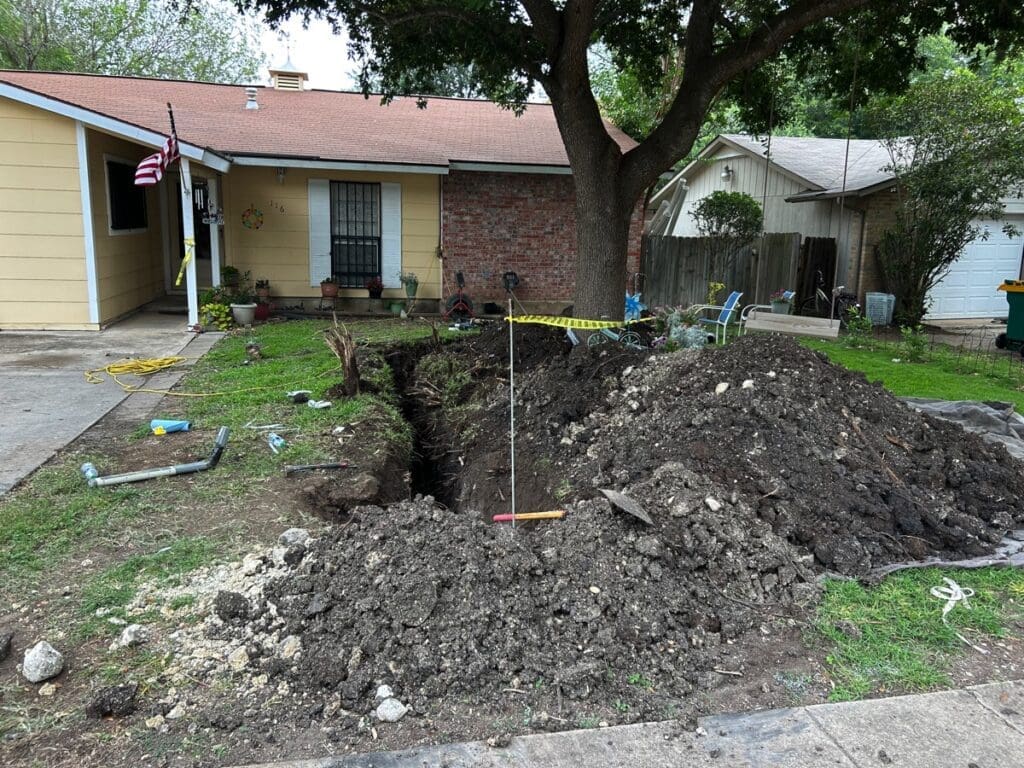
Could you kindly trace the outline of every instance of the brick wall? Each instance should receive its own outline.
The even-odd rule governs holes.
[[[505,302],[502,274],[510,270],[517,272],[521,282],[515,294],[527,307],[554,309],[572,302],[577,255],[573,181],[571,176],[559,174],[523,174],[452,171],[442,181],[444,263],[446,287],[449,294],[454,291],[456,271],[462,271],[466,281],[466,290],[481,310],[484,301]],[[638,270],[642,222],[638,205],[631,226],[627,268],[630,272]]]
[[[874,194],[866,199],[864,233],[861,254],[861,270],[858,292],[862,299],[867,292],[883,292],[885,288],[875,254],[875,248],[880,241],[883,233],[895,225],[895,216],[899,203],[896,192],[885,190]]]

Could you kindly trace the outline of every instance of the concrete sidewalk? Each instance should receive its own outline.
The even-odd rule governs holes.
[[[104,416],[128,396],[121,388],[108,379],[99,384],[89,384],[84,378],[84,370],[99,368],[125,358],[155,358],[181,355],[189,358],[188,364],[202,356],[222,334],[205,334],[198,337],[186,331],[181,317],[142,312],[103,331],[52,332],[4,331],[0,336],[0,496],[7,491]],[[151,376],[146,385],[155,388],[167,388],[177,382],[183,372],[176,370]],[[139,399],[140,414],[155,406],[161,396],[139,394],[130,396],[132,405]],[[131,384],[139,380],[129,376]]]
[[[916,768],[1024,768],[1024,681],[983,685],[955,691],[702,718],[697,732],[684,730],[675,721],[514,738],[506,748],[490,748],[481,742],[371,754],[267,764],[248,768],[423,768],[427,766],[490,768],[704,768],[817,768],[824,766],[871,768],[888,765]]]

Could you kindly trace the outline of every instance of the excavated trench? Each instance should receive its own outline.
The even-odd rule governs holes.
[[[400,347],[385,354],[385,359],[391,368],[401,413],[412,430],[412,448],[409,467],[411,496],[432,496],[438,503],[453,509],[458,496],[459,478],[457,462],[453,461],[451,448],[453,436],[447,432],[435,406],[424,401],[422,394],[416,388],[416,366],[421,356],[428,348],[427,344]]]

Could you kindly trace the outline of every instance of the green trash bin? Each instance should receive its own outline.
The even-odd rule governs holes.
[[[1007,324],[1007,331],[998,335],[995,341],[996,347],[1000,349],[1019,350],[1024,356],[1024,281],[1014,280],[1005,280],[997,289],[1005,292],[1009,308]]]

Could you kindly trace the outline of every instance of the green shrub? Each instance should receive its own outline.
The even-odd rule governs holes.
[[[919,362],[925,360],[928,346],[928,339],[921,325],[900,326],[901,340],[901,348],[906,359],[911,362]]]
[[[860,313],[858,307],[849,307],[847,311],[846,324],[846,334],[841,339],[843,344],[850,347],[869,347],[873,338],[873,326],[870,319]]]

